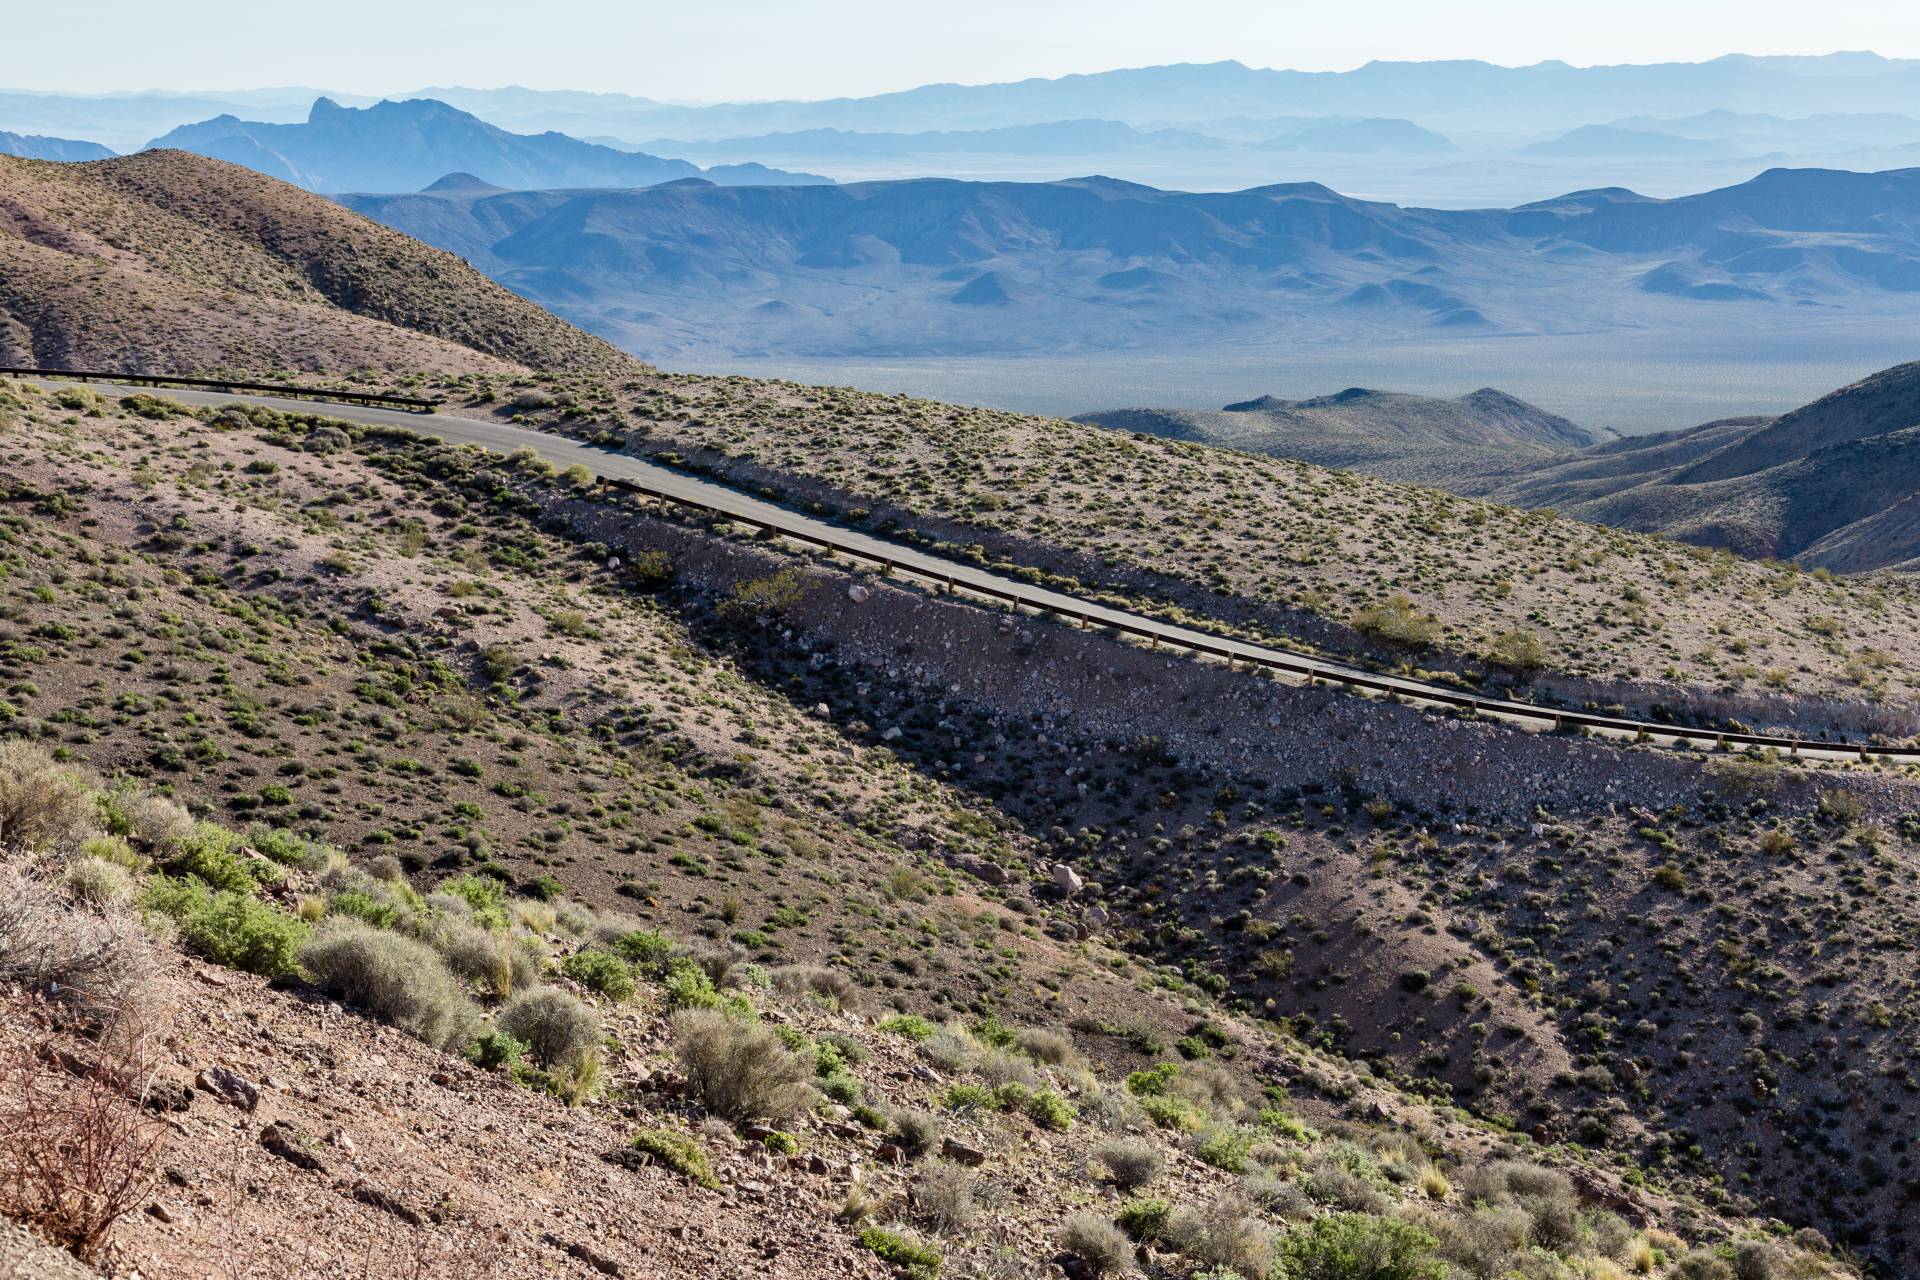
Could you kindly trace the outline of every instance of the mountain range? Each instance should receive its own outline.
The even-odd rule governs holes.
[[[1617,189],[1589,190],[1513,209],[1456,211],[1409,208],[1345,197],[1317,184],[1290,184],[1222,194],[1171,192],[1097,177],[1034,185],[927,180],[820,187],[732,188],[683,181],[636,191],[452,192],[341,196],[347,206],[466,258],[499,281],[628,349],[652,358],[907,356],[1084,352],[1281,340],[1366,342],[1412,335],[1514,335],[1796,324],[1823,313],[1909,324],[1920,304],[1920,168],[1874,174],[1777,170],[1735,187],[1664,201]]]
[[[814,175],[773,170],[757,164],[720,165],[706,171],[690,162],[613,149],[551,132],[535,135],[513,134],[445,104],[428,99],[379,102],[365,108],[344,107],[325,97],[316,100],[303,123],[288,124],[248,121],[227,115],[172,130],[150,144],[151,149],[180,149],[234,162],[314,191],[413,190],[455,169],[506,188],[638,187],[685,178],[701,178],[720,184],[805,184],[831,181]]]

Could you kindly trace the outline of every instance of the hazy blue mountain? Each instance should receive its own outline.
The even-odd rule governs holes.
[[[1584,159],[1628,156],[1637,157],[1681,158],[1730,156],[1741,154],[1743,148],[1726,139],[1692,137],[1649,130],[1630,129],[1607,125],[1585,125],[1557,137],[1530,144],[1519,149],[1523,155]]]
[[[117,153],[97,143],[36,135],[23,135],[0,130],[0,154],[25,158],[68,162],[96,160],[109,158]]]
[[[1096,177],[1049,183],[977,183],[932,179],[822,187],[726,188],[686,182],[633,191],[439,192],[342,198],[352,208],[463,255],[507,285],[644,355],[903,356],[1113,350],[1255,340],[1372,341],[1423,333],[1522,335],[1793,321],[1806,308],[1906,325],[1920,314],[1920,168],[1878,174],[1777,170],[1735,187],[1664,201],[1617,189],[1588,190],[1512,209],[1433,210],[1356,200],[1311,183],[1192,195]]]
[[[1565,129],[1642,114],[1683,116],[1716,109],[1798,115],[1825,112],[1903,111],[1920,99],[1920,66],[1868,54],[1816,59],[1721,58],[1709,62],[1576,67],[1555,60],[1524,67],[1503,67],[1479,61],[1374,62],[1347,72],[1307,72],[1250,68],[1238,62],[1147,67],[990,85],[933,85],[863,98],[679,106],[609,95],[577,95],[545,102],[523,90],[491,103],[480,90],[463,101],[477,113],[510,115],[516,126],[631,138],[717,139],[821,128],[874,132],[980,129],[1072,119],[1104,119],[1139,125],[1160,121],[1178,124],[1235,116],[1328,115],[1406,118],[1437,131]]]
[[[0,130],[91,140],[122,152],[137,150],[145,141],[180,125],[224,114],[242,114],[268,122],[293,122],[304,118],[311,103],[320,93],[309,89],[265,89],[225,93],[189,94],[156,91],[107,94],[68,94],[0,92]],[[359,102],[343,95],[331,95],[341,102]]]
[[[1638,116],[1611,122],[1618,129],[1654,132],[1690,138],[1728,140],[1758,151],[1836,152],[1920,141],[1920,119],[1897,113],[1827,113],[1792,119],[1770,114],[1716,110],[1685,117],[1669,118]]]
[[[1382,152],[1413,154],[1438,154],[1460,150],[1450,139],[1404,119],[1370,118],[1357,120],[1332,120],[1321,122],[1304,122],[1293,128],[1266,138],[1254,145],[1265,150],[1292,150],[1350,154]]]
[[[177,148],[238,163],[315,191],[415,189],[455,169],[505,188],[639,187],[686,177],[705,177],[716,183],[800,183],[829,181],[812,175],[783,173],[756,165],[726,166],[707,172],[686,161],[619,151],[555,133],[524,135],[510,133],[444,103],[426,99],[378,103],[357,110],[320,97],[302,124],[280,124],[242,120],[230,114],[175,129],[151,142],[150,148]]]
[[[912,133],[858,132],[829,128],[708,141],[656,139],[637,145],[639,150],[699,156],[704,159],[770,156],[803,158],[811,164],[849,158],[859,159],[970,156],[978,155],[1071,156],[1162,148],[1216,148],[1226,144],[1198,132],[1168,129],[1144,130],[1116,121],[1087,119],[1058,121],[980,130],[947,130]]]

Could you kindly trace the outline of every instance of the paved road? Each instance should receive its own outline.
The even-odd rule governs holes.
[[[1822,741],[1674,728],[1656,723],[1545,708],[1510,700],[1469,696],[1452,689],[1224,637],[1053,591],[807,516],[712,482],[675,472],[647,461],[540,431],[448,413],[422,413],[310,400],[168,387],[159,393],[184,404],[213,406],[244,401],[296,413],[323,412],[330,417],[371,425],[400,427],[449,442],[505,453],[528,447],[561,469],[581,464],[594,475],[666,499],[699,507],[882,563],[962,593],[980,595],[1180,647],[1241,664],[1264,666],[1299,680],[1321,679],[1435,708],[1471,708],[1479,713],[1535,729],[1577,725],[1607,737],[1637,739],[1661,745],[1703,745],[1723,738],[1735,746],[1762,745],[1814,759],[1857,759],[1859,749]],[[1873,755],[1920,761],[1920,747],[1873,748]],[[126,393],[152,389],[90,383],[107,392]],[[33,379],[45,386],[70,385],[58,381]]]

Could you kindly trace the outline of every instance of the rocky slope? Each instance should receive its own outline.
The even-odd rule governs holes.
[[[1842,572],[1912,567],[1920,557],[1909,514],[1920,485],[1920,364],[1906,364],[1882,371],[1778,418],[1715,422],[1690,431],[1628,440],[1592,451],[1517,467],[1481,481],[1436,473],[1431,480],[1522,506],[1550,506],[1585,519],[1732,550],[1747,556],[1792,559]]]
[[[535,367],[616,372],[633,362],[490,282],[450,254],[427,247],[315,197],[240,167],[179,152],[149,152],[96,163],[68,165],[0,158],[0,364],[182,373],[220,368],[475,371]]]

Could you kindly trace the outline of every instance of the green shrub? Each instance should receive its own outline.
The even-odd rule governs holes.
[[[995,1101],[993,1091],[980,1084],[968,1082],[960,1082],[949,1086],[942,1098],[942,1104],[950,1111],[992,1106]]]
[[[1030,1117],[1043,1128],[1063,1132],[1071,1128],[1076,1117],[1074,1109],[1061,1095],[1050,1089],[1042,1089],[1033,1093],[1027,1102],[1026,1109]]]
[[[1132,1238],[1143,1243],[1152,1243],[1163,1238],[1172,1214],[1172,1208],[1167,1200],[1155,1198],[1134,1199],[1122,1206],[1116,1215],[1115,1222]]]
[[[673,943],[664,935],[656,931],[641,929],[628,932],[614,939],[611,945],[615,953],[641,971],[656,977],[664,976],[675,951]]]
[[[233,833],[215,824],[203,822],[196,824],[190,836],[180,843],[167,865],[167,870],[177,875],[193,876],[215,889],[249,893],[264,881],[277,881],[283,875],[274,864],[250,861],[239,855],[240,838]]]
[[[352,918],[382,929],[392,929],[399,921],[402,912],[395,904],[361,890],[350,889],[337,892],[329,896],[327,905],[330,914]]]
[[[649,1129],[636,1134],[631,1144],[634,1149],[645,1153],[697,1185],[716,1190],[720,1185],[712,1170],[707,1154],[698,1141],[689,1135],[663,1129]]]
[[[1442,1280],[1447,1270],[1434,1256],[1435,1237],[1423,1229],[1400,1219],[1361,1213],[1335,1213],[1296,1226],[1281,1239],[1278,1271],[1289,1280]]]
[[[428,1044],[444,1048],[463,1047],[471,1041],[480,1017],[459,983],[431,948],[420,942],[357,921],[339,920],[326,923],[301,950],[300,962],[320,987],[344,1001],[361,1007]]]
[[[499,880],[470,873],[441,882],[439,890],[453,895],[466,902],[473,912],[475,920],[486,927],[494,929],[506,929],[508,921],[505,905],[505,887]]]
[[[298,918],[240,892],[211,890],[203,881],[156,876],[143,897],[143,905],[174,920],[184,944],[214,963],[271,977],[293,973],[311,928]]]
[[[519,1064],[526,1054],[528,1047],[525,1043],[495,1028],[487,1028],[477,1035],[467,1048],[466,1055],[476,1065],[486,1070],[511,1069]]]
[[[1195,1145],[1195,1154],[1204,1162],[1231,1173],[1240,1173],[1246,1170],[1254,1139],[1253,1131],[1221,1126],[1205,1134]]]
[[[943,1261],[943,1254],[937,1247],[900,1233],[876,1226],[871,1226],[860,1232],[859,1243],[884,1261],[901,1268],[909,1280],[937,1280]]]
[[[284,866],[307,868],[318,866],[327,856],[328,850],[325,845],[310,841],[289,830],[258,825],[251,828],[246,836],[248,844],[261,854]]]
[[[918,1015],[904,1014],[885,1018],[876,1025],[880,1031],[901,1035],[909,1040],[917,1043],[929,1040],[936,1034],[937,1028],[927,1019]]]
[[[613,954],[592,949],[584,949],[568,957],[562,966],[562,972],[572,979],[618,1003],[632,999],[638,990],[632,971],[625,961]]]
[[[1167,1096],[1174,1079],[1179,1075],[1180,1065],[1172,1062],[1163,1062],[1151,1068],[1130,1073],[1126,1081],[1126,1090],[1137,1098]]]
[[[1205,1119],[1197,1106],[1184,1098],[1170,1096],[1148,1095],[1139,1099],[1142,1109],[1157,1127],[1180,1131],[1193,1131],[1200,1127]]]

